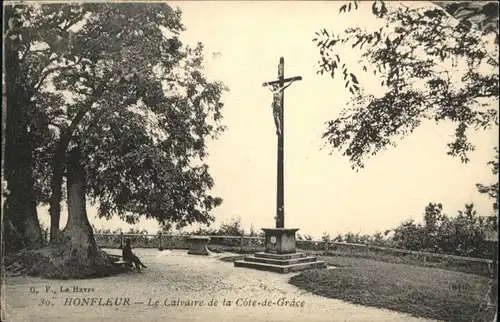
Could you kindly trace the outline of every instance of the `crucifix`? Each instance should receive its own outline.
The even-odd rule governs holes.
[[[277,188],[276,221],[276,228],[284,228],[284,90],[295,81],[303,80],[301,76],[299,76],[288,78],[284,78],[284,58],[281,56],[278,67],[278,79],[273,81],[265,82],[262,86],[270,88],[273,94],[273,101],[272,105],[273,115],[276,127],[276,133],[278,138],[277,145]]]

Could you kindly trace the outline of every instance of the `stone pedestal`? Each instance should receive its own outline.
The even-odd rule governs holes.
[[[265,235],[265,252],[273,254],[291,254],[296,252],[295,237],[296,232],[300,229],[274,228],[263,228]]]
[[[310,269],[320,269],[328,267],[324,261],[318,261],[316,257],[307,256],[307,254],[296,252],[295,237],[295,233],[300,229],[272,228],[262,230],[265,232],[265,252],[258,252],[251,256],[246,256],[243,260],[235,261],[234,264],[235,267],[243,267],[275,272],[282,273],[287,273],[300,271]]]
[[[190,248],[187,254],[200,255],[209,255],[209,252],[207,246],[210,240],[211,240],[210,237],[206,236],[192,236],[188,238]]]

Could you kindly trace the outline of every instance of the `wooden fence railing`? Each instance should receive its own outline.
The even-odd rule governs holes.
[[[402,254],[410,255],[422,259],[425,265],[426,261],[434,258],[455,260],[459,261],[468,262],[485,263],[490,268],[493,261],[490,259],[466,257],[435,253],[416,251],[378,246],[366,244],[361,244],[338,242],[329,242],[314,240],[296,240],[297,249],[316,251],[346,251],[350,253],[358,253],[360,252],[368,254],[375,252],[395,255]],[[125,233],[115,234],[109,234],[95,233],[96,242],[101,247],[123,247],[125,238],[130,238],[136,247],[188,249],[187,238],[192,235],[148,234],[129,234]],[[224,236],[212,235],[210,245],[219,245],[237,247],[242,251],[246,247],[264,248],[264,237],[242,236]]]

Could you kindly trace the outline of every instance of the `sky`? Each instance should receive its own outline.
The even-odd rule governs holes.
[[[357,172],[352,170],[347,158],[335,150],[331,156],[321,137],[326,127],[325,122],[335,118],[351,98],[342,83],[327,76],[317,75],[319,52],[312,41],[315,32],[323,28],[339,32],[348,27],[359,26],[375,29],[377,23],[365,1],[359,12],[339,15],[338,10],[343,3],[332,1],[279,1],[202,1],[176,1],[168,3],[183,10],[182,20],[187,29],[180,37],[184,43],[193,45],[200,40],[205,46],[207,76],[223,81],[231,90],[224,95],[224,123],[228,128],[219,140],[210,142],[208,163],[216,184],[212,193],[223,198],[223,204],[212,212],[216,218],[213,228],[232,218],[240,217],[243,228],[249,229],[251,225],[256,229],[273,227],[276,204],[276,145],[277,141],[271,107],[272,95],[261,83],[276,79],[279,57],[285,58],[285,77],[302,76],[303,80],[292,84],[285,92],[285,228],[300,228],[299,233],[320,237],[325,231],[333,235],[346,232],[369,233],[394,228],[404,220],[412,218],[420,222],[425,206],[430,202],[442,202],[445,214],[454,215],[468,203],[473,201],[480,214],[489,215],[493,203],[485,196],[478,194],[475,183],[492,183],[495,179],[486,163],[493,158],[493,147],[498,144],[497,131],[469,133],[477,151],[470,154],[471,162],[463,165],[459,159],[446,155],[446,145],[452,138],[454,127],[450,124],[425,123],[412,134],[399,142],[397,147],[389,149],[367,160],[364,168]],[[88,207],[89,221],[97,227],[127,229],[131,226],[115,218],[108,221],[95,218],[95,208]],[[360,77],[365,83],[367,92],[378,93],[380,80]],[[146,229],[153,234],[158,228],[156,222],[143,220],[135,228]],[[49,222],[47,208],[40,208],[40,220],[47,226]],[[356,68],[353,52],[345,52],[343,56]],[[64,207],[60,228],[65,225],[68,216]]]

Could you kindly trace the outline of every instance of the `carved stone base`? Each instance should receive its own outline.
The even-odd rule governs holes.
[[[187,240],[189,240],[190,250],[189,248],[188,254],[197,255],[209,255],[209,252],[207,246],[211,239],[207,236],[192,236]]]
[[[291,254],[296,252],[295,237],[295,233],[300,229],[278,228],[265,228],[261,229],[265,232],[265,252],[273,254]]]

